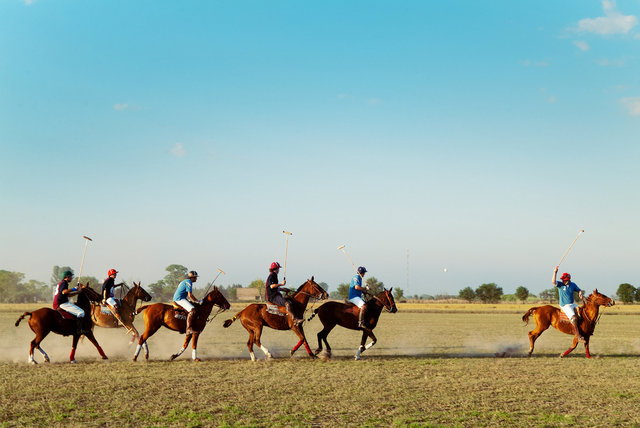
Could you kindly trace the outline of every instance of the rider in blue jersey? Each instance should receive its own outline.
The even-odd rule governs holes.
[[[559,302],[561,309],[568,317],[573,327],[575,337],[580,341],[584,343],[584,338],[579,332],[577,315],[575,309],[577,306],[574,302],[574,298],[573,296],[574,292],[578,292],[580,300],[584,298],[582,290],[573,282],[571,282],[571,275],[568,273],[563,273],[561,277],[561,281],[556,281],[556,278],[559,266],[556,266],[553,273],[552,282],[558,288],[559,294]]]
[[[367,303],[362,299],[362,294],[368,292],[369,288],[368,286],[362,287],[362,280],[364,276],[367,271],[365,267],[361,266],[357,268],[357,274],[353,276],[350,284],[348,298],[349,301],[354,304],[360,309],[358,319],[358,327],[363,329],[364,325],[364,314],[366,311]]]
[[[186,322],[186,334],[193,334],[192,328],[191,328],[193,317],[195,313],[195,308],[192,303],[193,302],[198,304],[202,303],[193,295],[193,282],[197,282],[198,275],[196,271],[189,271],[186,279],[179,284],[173,298],[173,302],[186,310],[188,314]]]

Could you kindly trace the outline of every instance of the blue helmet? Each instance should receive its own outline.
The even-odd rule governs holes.
[[[367,272],[366,268],[362,266],[361,266],[357,268],[357,271],[359,274],[363,274]]]

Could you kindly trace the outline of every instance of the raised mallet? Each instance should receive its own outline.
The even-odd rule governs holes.
[[[585,230],[580,230],[576,237],[571,244],[567,250],[566,250],[557,266],[560,266],[564,259],[575,243],[579,237],[584,231]]]
[[[287,235],[286,236],[285,251],[284,266],[283,279],[286,280],[286,271],[287,261],[288,241],[288,237],[293,235],[291,234],[293,233],[283,230],[283,234]]]
[[[353,267],[356,272],[357,272],[357,268],[354,263],[349,256],[344,248],[345,248],[345,245],[342,245],[338,247],[338,250],[342,250],[342,251],[346,257]]]
[[[208,284],[207,288],[205,291],[205,295],[208,294],[210,287],[214,285],[215,281],[216,281],[220,274],[226,274],[225,272],[218,268],[217,267],[218,273],[212,282]]]
[[[77,284],[79,285],[84,263],[87,247],[89,241],[92,241],[92,239],[87,236],[83,236],[84,240],[85,238],[85,243],[80,269],[77,279]]]

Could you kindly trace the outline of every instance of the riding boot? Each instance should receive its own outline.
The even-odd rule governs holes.
[[[573,327],[575,337],[579,340],[579,341],[584,343],[585,341],[584,337],[580,334],[578,324],[577,316],[573,316],[571,319],[571,323]]]
[[[77,317],[76,318],[76,324],[77,334],[80,335],[84,334],[83,325],[82,327],[83,322],[83,318]]]
[[[358,319],[358,327],[361,328],[365,328],[364,317],[364,315],[366,311],[367,306],[366,303],[360,308]]]
[[[287,300],[285,303],[285,306],[288,316],[292,322],[292,323],[296,325],[300,325],[303,321],[302,319],[296,318],[295,317],[293,311],[291,307],[291,302]]]
[[[186,322],[186,334],[193,334],[192,325],[192,323],[193,317],[195,313],[195,309],[193,310],[191,310],[188,314]]]

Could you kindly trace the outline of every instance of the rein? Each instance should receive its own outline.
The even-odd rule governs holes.
[[[222,312],[227,311],[220,306],[217,307],[219,308],[215,314],[209,316],[206,321],[207,323],[211,322],[215,318]],[[218,305],[213,305],[216,306]]]

